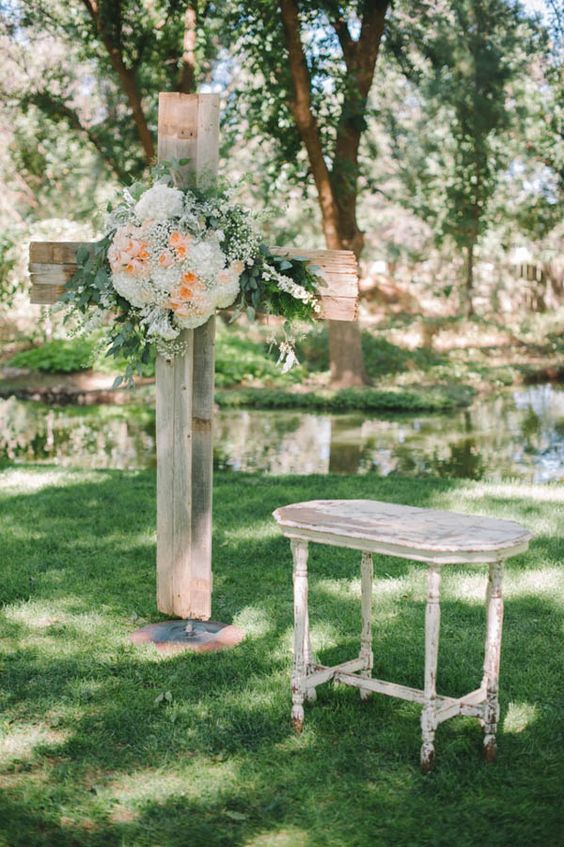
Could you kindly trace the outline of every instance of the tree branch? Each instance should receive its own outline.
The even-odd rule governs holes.
[[[155,157],[155,151],[153,138],[148,126],[134,70],[125,65],[119,43],[115,43],[103,22],[97,0],[81,0],[91,18],[102,43],[108,54],[110,62],[120,81],[122,89],[128,100],[136,127],[138,136],[144,151],[146,160],[149,165]],[[119,32],[121,32],[121,17],[117,22]],[[116,4],[119,12],[121,4]]]
[[[279,5],[288,57],[293,90],[290,101],[290,107],[301,138],[306,148],[318,195],[322,216],[324,234],[329,248],[337,248],[341,247],[339,231],[338,211],[328,170],[325,160],[316,119],[312,111],[311,96],[311,83],[301,39],[298,9],[296,0],[279,0]]]
[[[196,55],[195,55],[197,40],[197,3],[189,3],[186,9],[184,19],[184,32],[182,62],[179,83],[179,91],[182,93],[193,93],[196,89]]]
[[[79,134],[84,136],[95,148],[103,160],[111,169],[120,181],[126,182],[129,176],[116,159],[101,142],[96,132],[89,128],[83,126],[76,111],[61,100],[44,91],[28,95],[22,102],[33,104],[47,116],[53,119],[66,122],[69,127]]]
[[[355,42],[351,37],[345,22],[342,27],[337,20],[333,25],[343,47],[343,53],[347,69],[347,83],[337,130],[331,178],[334,192],[338,200],[343,235],[349,246],[359,256],[364,240],[356,220],[356,208],[358,177],[358,154],[361,137],[366,125],[366,113],[367,99],[374,76],[375,66],[384,29],[388,0],[366,0],[359,39]]]
[[[350,33],[347,23],[341,14],[337,18],[332,21],[332,25],[336,33],[339,40],[347,68],[350,69],[350,67],[353,63],[357,45]]]

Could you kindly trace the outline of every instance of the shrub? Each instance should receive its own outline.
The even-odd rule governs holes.
[[[31,349],[19,352],[8,363],[13,366],[48,373],[69,373],[91,369],[94,359],[96,340],[87,338],[77,338],[69,340],[53,340]]]
[[[369,379],[375,379],[386,375],[414,369],[425,370],[445,362],[445,357],[425,348],[419,348],[415,350],[409,350],[393,344],[382,337],[375,336],[368,331],[363,331],[362,336],[362,347],[366,372]],[[329,369],[329,356],[328,333],[326,326],[317,326],[301,339],[296,346],[298,357],[309,371],[323,371]]]

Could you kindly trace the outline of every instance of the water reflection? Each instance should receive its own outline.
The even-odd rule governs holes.
[[[282,412],[235,411],[218,413],[215,422],[215,467],[237,471],[261,471],[272,474],[351,473],[406,476],[435,476],[498,479],[512,477],[538,482],[564,480],[564,390],[548,385],[514,390],[476,402],[471,409],[444,415],[397,416],[384,418],[359,414],[331,416]],[[134,469],[155,465],[154,415],[152,407],[122,406],[50,408],[12,398],[0,401],[0,459],[47,462],[86,467]]]
[[[155,462],[154,414],[152,410],[143,408],[103,406],[54,408],[28,401],[20,401],[13,397],[6,400],[0,399],[0,460],[41,462],[88,468],[104,468],[133,469],[150,466]]]

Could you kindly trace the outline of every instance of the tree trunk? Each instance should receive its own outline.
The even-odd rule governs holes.
[[[466,248],[465,284],[464,299],[464,312],[467,317],[472,317],[475,313],[473,303],[474,264],[474,250],[475,244],[472,240]]]
[[[361,386],[367,383],[362,350],[360,324],[356,321],[333,321],[328,321],[329,351],[331,383],[335,388]],[[341,232],[338,238],[331,243],[326,239],[328,249],[349,249],[353,251],[358,259],[364,242],[363,234],[356,226],[356,221],[354,217],[354,233],[352,238],[347,237],[342,231],[342,213],[339,221]]]
[[[179,91],[182,93],[194,93],[196,90],[196,57],[197,35],[197,3],[190,3],[186,9],[184,19],[184,31],[182,63],[179,82]]]
[[[343,209],[337,195],[341,187],[341,173],[343,169],[340,162],[335,175],[329,172],[311,100],[311,81],[301,39],[298,4],[295,0],[279,0],[281,16],[293,85],[293,95],[289,104],[297,127],[308,154],[311,170],[316,186],[325,241],[328,249],[352,249],[358,259],[363,245],[363,237],[356,224],[356,175],[352,193],[341,192],[343,200]],[[362,386],[365,382],[360,330],[356,322],[328,321],[329,349],[331,368],[331,382],[336,387]],[[355,155],[358,145],[358,138],[347,135],[347,156]]]

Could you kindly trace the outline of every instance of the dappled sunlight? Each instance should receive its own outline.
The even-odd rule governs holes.
[[[398,578],[390,577],[383,579],[375,579],[373,583],[373,603],[383,599],[404,597],[409,593],[410,597],[424,573],[422,569],[413,569],[410,573]],[[315,590],[340,599],[348,597],[361,599],[361,584],[359,579],[347,580],[329,580],[323,579],[315,582]]]
[[[3,493],[14,495],[34,494],[50,487],[62,488],[67,486],[99,483],[106,482],[105,476],[94,473],[70,471],[58,469],[39,471],[34,469],[20,468],[5,469],[0,476],[1,486]]]
[[[107,785],[100,789],[100,796],[104,799],[117,802],[124,808],[135,809],[149,803],[154,804],[163,804],[171,798],[184,797],[192,799],[205,798],[207,802],[218,797],[227,789],[237,785],[238,768],[234,762],[214,762],[205,757],[198,756],[189,760],[185,757],[179,767],[174,772],[170,767],[166,769],[146,768],[112,779]]]
[[[52,627],[71,627],[83,634],[93,635],[101,631],[105,631],[108,626],[115,626],[114,618],[89,610],[80,612],[76,609],[84,608],[86,603],[76,596],[57,597],[56,601],[44,600],[31,600],[7,607],[2,611],[7,621],[22,624],[32,630],[47,630]]]
[[[246,606],[234,617],[233,624],[243,629],[247,637],[258,637],[267,635],[274,627],[272,620],[266,611],[257,607],[251,606]]]
[[[266,832],[255,837],[244,843],[244,847],[307,847],[310,843],[309,835],[305,831],[292,828],[285,828],[276,832]]]
[[[249,524],[241,525],[236,528],[225,531],[224,535],[224,539],[219,546],[226,546],[232,541],[247,541],[252,538],[253,542],[256,540],[278,538],[281,534],[279,528],[270,517],[266,520],[262,521],[256,520]],[[288,553],[289,558],[291,559],[290,553]]]
[[[519,703],[513,702],[509,702],[508,709],[502,724],[503,732],[515,734],[522,732],[538,719],[539,715],[538,707],[534,704],[523,702]]]
[[[542,596],[547,600],[562,605],[564,601],[564,577],[561,571],[556,568],[537,569],[521,572],[507,571],[504,582],[503,593],[506,599],[530,596]],[[487,580],[486,569],[482,567],[475,573],[467,573],[459,575],[450,575],[443,585],[443,594],[445,598],[454,599],[468,603],[484,604]]]
[[[28,760],[33,757],[35,750],[38,746],[61,747],[69,737],[69,733],[44,726],[25,723],[8,724],[0,732],[0,764],[5,764],[15,760]]]
[[[460,496],[469,501],[492,497],[498,497],[513,500],[522,500],[527,497],[536,502],[549,503],[564,503],[564,487],[560,485],[537,485],[518,482],[492,483],[483,483],[479,482],[471,485],[462,485],[456,492],[456,497]]]

